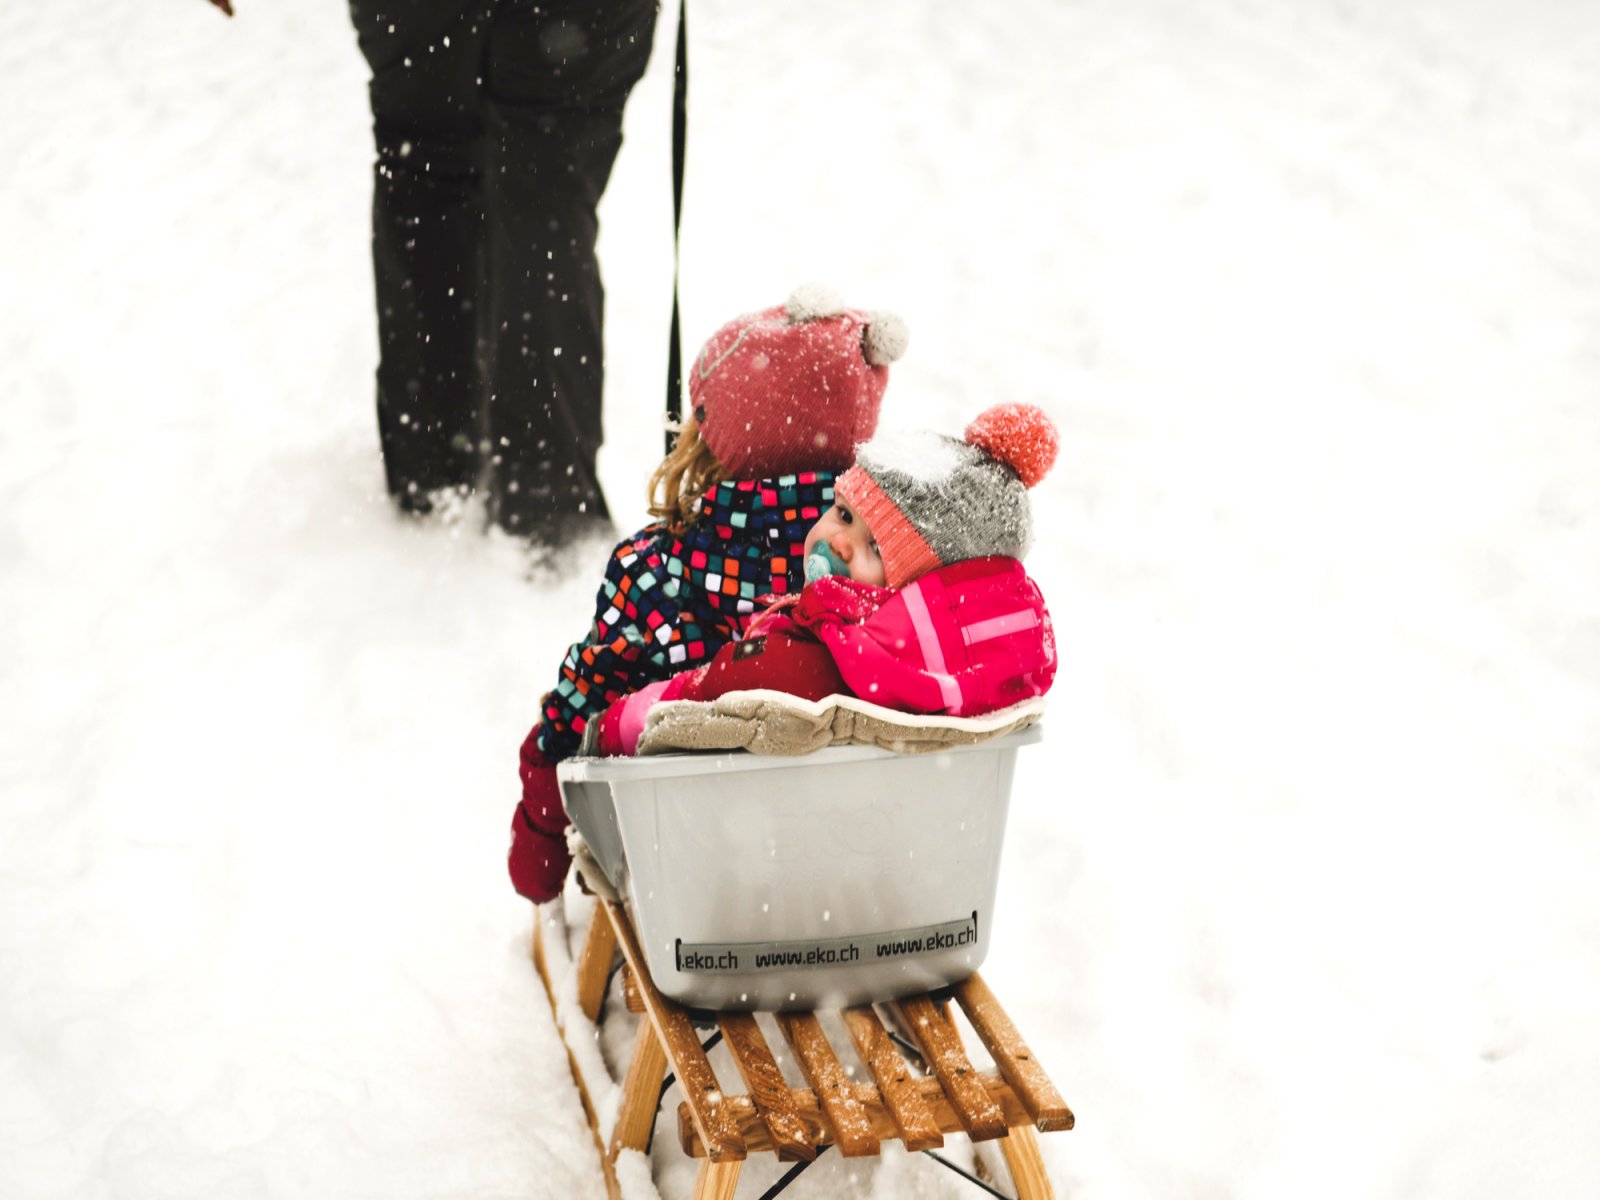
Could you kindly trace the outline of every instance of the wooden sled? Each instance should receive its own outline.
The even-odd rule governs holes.
[[[578,1012],[565,1011],[558,999],[568,979],[553,980],[540,917],[536,919],[531,953],[556,1017],[613,1200],[622,1200],[617,1163],[622,1152],[648,1150],[669,1068],[682,1086],[677,1135],[685,1153],[700,1160],[693,1200],[732,1200],[745,1159],[765,1151],[797,1166],[765,1194],[771,1197],[829,1146],[848,1157],[877,1155],[885,1141],[898,1141],[909,1151],[934,1150],[948,1134],[963,1133],[974,1142],[997,1139],[1019,1200],[1048,1200],[1055,1195],[1043,1165],[1036,1133],[1072,1129],[1073,1115],[981,977],[975,974],[944,992],[906,997],[886,1005],[892,1024],[909,1032],[926,1073],[908,1061],[875,1004],[842,1009],[840,1019],[872,1082],[852,1081],[815,1012],[786,1012],[772,1016],[809,1086],[793,1088],[783,1074],[753,1013],[700,1015],[714,1022],[742,1077],[743,1092],[718,1080],[687,1009],[660,994],[653,982],[627,912],[620,903],[597,900],[582,951],[573,966]],[[575,1039],[592,1042],[617,955],[622,957],[626,1006],[641,1015],[612,1131],[604,1141],[592,1086],[586,1081]],[[946,996],[954,1000],[994,1061],[996,1071],[978,1071],[967,1057]]]

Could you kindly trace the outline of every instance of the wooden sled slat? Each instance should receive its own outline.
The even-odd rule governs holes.
[[[1004,1114],[991,1097],[980,1073],[973,1067],[947,1014],[925,994],[897,1001],[896,1006],[970,1138],[975,1142],[1005,1137],[1008,1127]]]
[[[1073,1129],[1074,1116],[987,985],[977,973],[955,986],[955,997],[1002,1075],[1012,1086],[1038,1129],[1047,1132]]]
[[[727,1111],[723,1093],[685,1011],[665,1000],[652,982],[631,925],[620,904],[604,901],[596,918],[603,917],[611,922],[624,958],[635,975],[645,1007],[646,1019],[651,1023],[674,1070],[692,1112],[697,1130],[712,1161],[741,1160],[746,1156],[745,1145]]]
[[[917,1079],[903,1055],[893,1042],[873,1006],[864,1005],[843,1010],[842,1017],[860,1058],[870,1071],[894,1126],[894,1133],[909,1151],[916,1152],[941,1147],[945,1140],[931,1110],[917,1087]]]
[[[936,1128],[943,1134],[964,1133],[964,1126],[937,1079],[929,1077],[913,1080],[918,1097],[929,1110]],[[865,1111],[875,1137],[879,1142],[894,1140],[898,1135],[896,1122],[876,1088],[871,1084],[851,1083],[850,1092]],[[808,1088],[790,1091],[797,1115],[818,1147],[835,1144],[832,1125],[813,1091]],[[728,1098],[728,1108],[750,1153],[772,1152],[774,1148],[747,1095]],[[1031,1129],[1029,1114],[1008,1083],[996,1078],[985,1078],[984,1085],[994,1103],[1001,1109],[1008,1127]],[[686,1155],[698,1158],[706,1157],[686,1104],[680,1104],[678,1139]]]
[[[815,1015],[811,1013],[778,1013],[776,1019],[804,1074],[834,1129],[834,1140],[845,1157],[879,1154],[880,1144],[865,1108],[852,1092],[849,1078],[827,1039]]]
[[[816,1145],[798,1116],[787,1084],[754,1017],[746,1012],[720,1015],[717,1021],[725,1042],[747,1088],[756,1113],[770,1137],[781,1162],[813,1161],[816,1155]]]

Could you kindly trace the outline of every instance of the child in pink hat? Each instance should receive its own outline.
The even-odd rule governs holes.
[[[639,692],[609,710],[588,742],[594,752],[611,755],[634,753],[652,705],[675,700],[708,701],[735,691],[770,690],[817,701],[831,695],[852,696],[904,712],[957,717],[985,716],[1039,697],[1050,688],[1056,669],[1054,638],[1044,599],[1019,562],[1032,541],[1028,492],[1052,467],[1060,443],[1055,426],[1041,409],[1008,403],[989,409],[971,423],[960,440],[928,432],[883,436],[859,447],[856,464],[835,481],[835,505],[812,529],[805,541],[807,584],[799,595],[776,603],[751,624],[742,641],[719,652],[709,664]]]
[[[874,435],[891,364],[905,349],[908,333],[898,317],[848,308],[826,289],[810,285],[793,293],[785,304],[736,318],[713,335],[689,370],[690,416],[650,482],[652,523],[617,545],[606,567],[591,628],[567,652],[520,754],[522,796],[513,819],[508,865],[515,890],[539,904],[558,894],[570,861],[562,834],[567,821],[555,777],[555,765],[576,752],[589,723],[615,701],[708,661],[743,632],[766,596],[796,594],[803,585],[807,532],[834,503],[835,474],[851,465],[855,444]]]

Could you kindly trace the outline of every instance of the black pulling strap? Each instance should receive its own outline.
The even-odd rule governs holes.
[[[666,452],[670,452],[681,420],[683,383],[678,282],[678,261],[686,146],[687,67],[686,0],[680,0],[676,53],[673,110],[673,147],[674,255],[673,296],[670,337],[666,409],[667,427],[665,435]]]

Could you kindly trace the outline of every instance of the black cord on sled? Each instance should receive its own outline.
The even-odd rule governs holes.
[[[945,1167],[966,1179],[974,1185],[1000,1200],[1013,1200],[1013,1198],[993,1187],[948,1159],[930,1150],[926,1150],[922,1152]]]
[[[814,1159],[800,1161],[793,1166],[770,1188],[760,1196],[757,1200],[771,1200],[788,1187],[806,1169],[816,1160]],[[818,1148],[816,1158],[818,1158],[830,1148],[826,1144]]]
[[[667,385],[665,451],[670,453],[681,418],[682,402],[682,365],[678,265],[686,150],[687,94],[687,47],[686,20],[687,0],[681,0],[677,36],[674,87],[672,148],[673,158],[673,211],[674,215],[673,258],[673,300],[671,320]]]

